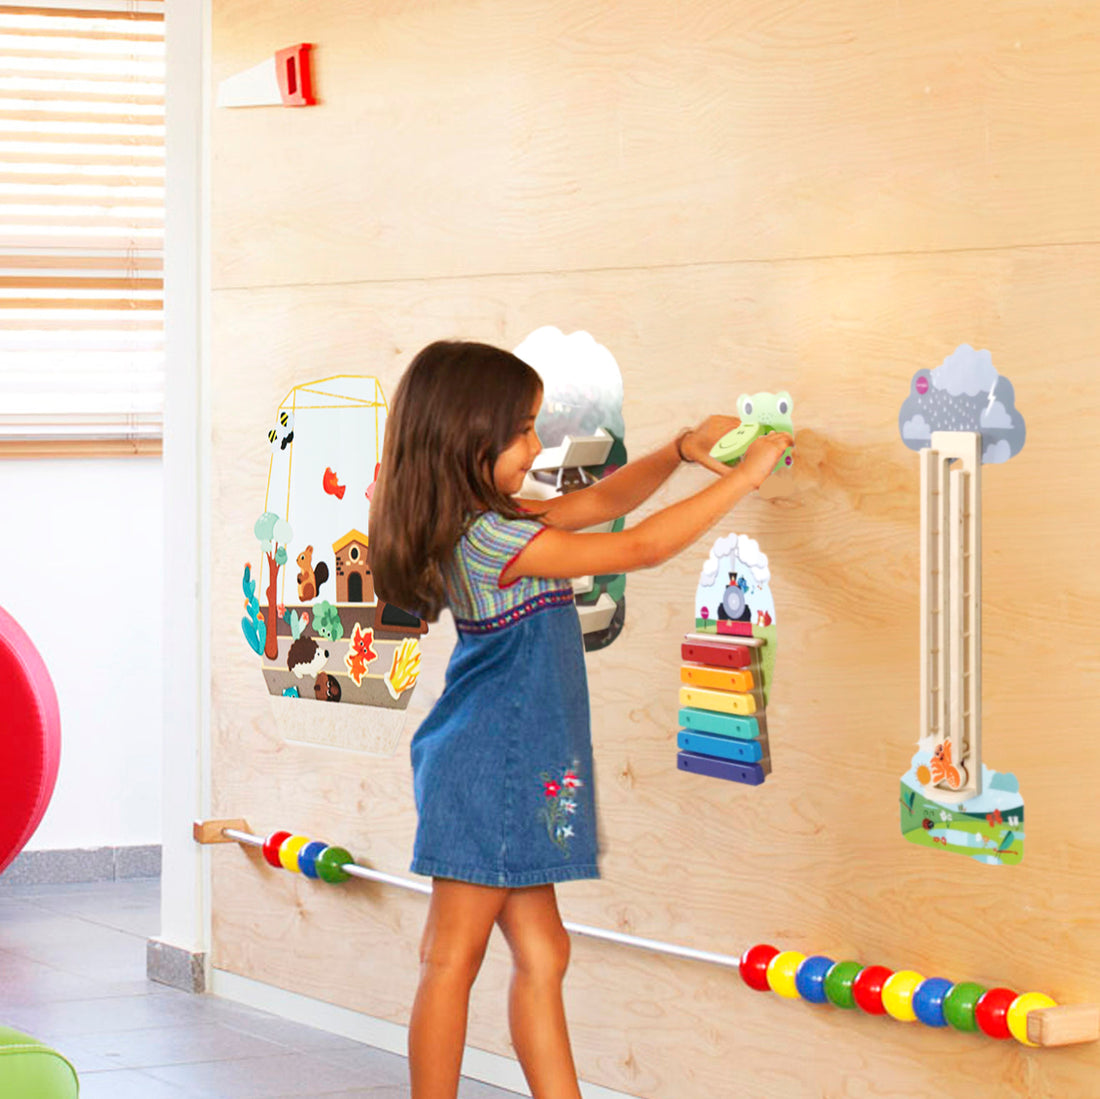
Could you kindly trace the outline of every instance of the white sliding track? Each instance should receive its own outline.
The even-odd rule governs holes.
[[[928,792],[939,801],[963,801],[982,793],[981,738],[981,509],[980,505],[981,435],[977,432],[933,432],[930,447],[921,450],[921,738],[943,752],[959,770],[956,777],[948,765],[941,776],[936,768]]]

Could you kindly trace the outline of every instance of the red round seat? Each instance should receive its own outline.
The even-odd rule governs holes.
[[[60,755],[60,717],[56,692],[43,659],[27,635],[11,616],[0,608],[0,874],[13,861],[34,833],[46,810],[55,785]]]

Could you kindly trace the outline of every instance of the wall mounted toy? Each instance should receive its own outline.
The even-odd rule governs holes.
[[[280,404],[268,439],[270,455],[264,509],[253,530],[261,544],[263,581],[247,565],[242,582],[247,612],[240,625],[250,648],[261,656],[262,672],[281,733],[289,739],[387,754],[395,748],[420,672],[420,637],[428,630],[425,622],[376,598],[370,564],[369,529],[369,491],[379,467],[388,406],[376,378],[340,376],[297,385]],[[381,713],[369,722],[349,706],[372,706]],[[322,721],[310,707],[327,704]]]
[[[766,434],[776,431],[784,431],[794,435],[792,419],[793,399],[787,391],[781,391],[775,394],[763,392],[752,395],[743,394],[737,399],[737,410],[742,423],[721,438],[711,450],[711,456],[724,463],[733,464],[740,460],[754,441]],[[787,447],[777,464],[776,471],[793,465],[793,450]]]
[[[300,43],[277,51],[265,61],[221,81],[217,90],[216,107],[223,108],[271,106],[296,107],[316,105],[311,65],[312,44]]]
[[[1042,991],[1019,993],[1005,986],[988,989],[973,982],[955,982],[939,977],[927,978],[914,970],[892,970],[886,967],[786,950],[762,942],[748,947],[739,955],[718,954],[563,920],[567,932],[735,969],[749,990],[775,993],[782,998],[889,1017],[900,1022],[919,1022],[932,1029],[948,1029],[1002,1040],[1012,1038],[1030,1047],[1055,1047],[1100,1041],[1100,1004],[1061,1005]],[[321,884],[341,884],[355,878],[430,895],[431,884],[379,871],[356,862],[348,850],[281,829],[264,836],[252,833],[245,819],[195,820],[192,831],[194,841],[203,845],[234,843],[260,852],[256,862]]]
[[[757,543],[746,535],[731,534],[716,540],[701,571],[696,593],[694,629],[684,636],[681,648],[678,749],[677,764],[679,769],[750,785],[761,785],[772,769],[765,711],[774,669],[776,630],[768,560]]]
[[[901,830],[910,842],[966,854],[986,864],[1015,865],[1023,858],[1023,805],[1016,776],[992,771],[983,761],[981,704],[981,465],[1006,461],[1023,448],[1025,421],[1015,408],[1012,384],[995,372],[990,353],[962,345],[938,367],[915,374],[898,422],[904,442],[920,452],[921,502],[921,697],[919,745],[901,784]]]
[[[530,333],[513,352],[536,370],[543,381],[543,401],[535,426],[544,448],[527,478],[521,494],[530,498],[547,498],[582,488],[626,463],[625,430],[622,413],[623,385],[621,371],[612,353],[584,330],[566,334],[554,326],[544,326]],[[573,584],[586,652],[601,649],[613,643],[623,628],[626,610],[624,573],[577,578]],[[625,521],[622,517],[591,530],[616,531],[623,529]]]

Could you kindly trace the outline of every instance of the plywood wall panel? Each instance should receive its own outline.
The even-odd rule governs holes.
[[[337,4],[217,0],[214,9],[215,84],[297,41],[312,41],[320,107],[300,110],[224,109],[214,112],[214,285],[224,287],[527,272],[1004,246],[1100,239],[1100,202],[1094,185],[1100,118],[1089,106],[1100,96],[1100,70],[1095,63],[1100,15],[1095,3],[1018,0],[993,6],[933,0],[914,5],[847,0],[777,4],[770,0],[653,0],[622,5],[576,0],[494,0],[488,3],[393,0]]]
[[[256,553],[251,528],[266,482],[266,430],[275,407],[294,383],[342,371],[378,375],[389,394],[413,351],[435,337],[461,335],[513,346],[541,323],[588,330],[615,353],[625,375],[627,443],[634,454],[662,443],[678,425],[733,403],[739,391],[787,387],[795,396],[798,462],[714,532],[748,531],[770,555],[780,631],[777,673],[769,711],[774,774],[757,790],[683,774],[674,769],[679,646],[709,536],[680,558],[628,578],[626,628],[614,646],[588,656],[605,856],[603,881],[561,887],[566,918],[734,955],[755,940],[952,977],[1044,989],[1066,1001],[1094,999],[1100,986],[1097,835],[1082,814],[1100,773],[1100,739],[1091,734],[1098,693],[1100,578],[1095,567],[1100,460],[1086,439],[1100,407],[1093,366],[1100,329],[1093,307],[1100,284],[1100,246],[1086,245],[616,270],[217,290],[214,295],[213,812],[246,818],[261,833],[283,826],[347,846],[365,862],[403,874],[415,825],[405,738],[390,759],[287,743],[279,736],[253,656],[240,634],[240,567]],[[567,993],[578,1063],[584,1077],[633,1094],[671,1099],[733,1094],[748,1096],[1085,1095],[1098,1066],[1095,1046],[1053,1054],[751,994],[729,972],[578,939]],[[1020,776],[1029,817],[1023,865],[1000,871],[903,843],[898,830],[897,788],[917,735],[917,457],[900,443],[896,416],[914,370],[937,363],[961,341],[993,349],[995,365],[1013,381],[1030,433],[1022,455],[984,473],[986,759]],[[233,848],[214,849],[214,965],[396,1022],[407,1021],[424,899],[353,884],[333,890],[270,870]],[[504,950],[495,942],[472,1008],[470,1042],[506,1054]],[[426,680],[438,680],[448,644],[445,627],[425,639]],[[704,480],[704,472],[684,469],[636,519]]]

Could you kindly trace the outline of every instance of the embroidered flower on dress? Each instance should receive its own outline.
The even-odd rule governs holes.
[[[575,834],[572,824],[567,823],[566,817],[576,814],[577,806],[574,791],[583,785],[576,773],[576,763],[572,769],[565,769],[560,782],[546,772],[539,774],[544,786],[544,794],[547,800],[538,814],[546,825],[549,839],[561,850],[567,858],[570,854],[567,840]]]

